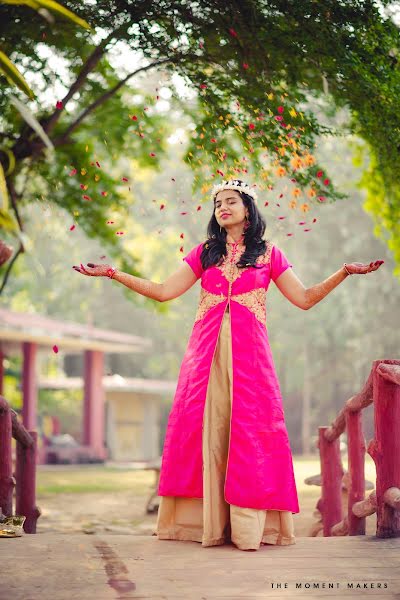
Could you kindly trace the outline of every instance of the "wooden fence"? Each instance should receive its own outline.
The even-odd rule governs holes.
[[[322,516],[323,536],[344,535],[365,535],[366,517],[375,513],[377,517],[376,535],[381,538],[400,537],[400,360],[377,360],[373,362],[368,379],[360,393],[351,397],[340,411],[331,426],[319,427],[318,447],[320,452],[322,493],[316,507]],[[365,499],[365,484],[364,467],[366,446],[362,428],[362,410],[372,403],[374,407],[374,438],[368,443],[367,451],[374,461],[376,469],[376,487]],[[340,436],[343,432],[347,432],[348,472],[345,473],[342,465],[339,442]],[[347,515],[342,516],[342,487],[344,483],[347,488],[348,494]]]
[[[5,516],[13,516],[13,507],[14,487],[16,493],[15,514],[25,516],[24,531],[28,533],[36,533],[36,523],[41,513],[36,504],[36,473],[37,451],[37,431],[28,431],[18,420],[17,414],[11,409],[5,399],[0,395],[0,508]],[[16,458],[15,473],[13,473],[12,448],[12,438],[16,439]]]

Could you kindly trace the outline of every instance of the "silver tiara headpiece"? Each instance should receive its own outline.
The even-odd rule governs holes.
[[[240,180],[232,180],[227,180],[215,185],[212,189],[210,197],[212,202],[213,202],[217,193],[221,191],[226,189],[231,190],[236,190],[240,192],[243,192],[252,197],[255,203],[257,204],[257,192],[246,183]]]

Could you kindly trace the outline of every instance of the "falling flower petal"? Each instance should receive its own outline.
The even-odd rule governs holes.
[[[237,33],[232,27],[231,29],[230,27],[229,32],[232,37],[236,37],[237,39],[238,35]]]
[[[161,204],[160,206],[160,210],[163,210],[165,206],[165,204]]]
[[[329,185],[330,181],[329,179],[324,179],[323,181],[324,185]]]
[[[127,182],[128,182],[128,178],[124,177],[122,177],[122,181]]]
[[[98,168],[101,168],[100,164],[97,160],[96,163],[96,164]]]
[[[116,235],[124,235],[124,232],[122,231],[118,231],[117,230]]]
[[[249,129],[252,130],[254,130],[255,129],[255,125],[252,123],[249,124]]]
[[[106,191],[102,191],[101,194],[104,198],[105,197],[108,195],[108,192]]]
[[[279,106],[278,109],[277,109],[280,114],[282,114],[284,112],[284,108],[283,106]]]
[[[200,211],[202,207],[200,205],[198,206],[197,207],[197,211]]]
[[[133,115],[129,118],[131,118],[131,120],[137,121],[137,116],[135,115]]]
[[[63,108],[63,102],[61,101],[57,101],[56,104],[56,109],[58,110],[62,110]]]
[[[112,224],[114,224],[114,221],[107,221],[107,225]]]
[[[242,65],[244,69],[248,69],[249,67],[248,63],[243,63],[243,65]]]
[[[185,238],[184,237],[184,233],[181,233],[180,236],[181,239]]]
[[[74,168],[74,169],[71,170],[69,174],[69,176],[73,176],[76,175],[77,171],[78,170]]]
[[[151,157],[155,157],[156,155],[156,154],[152,152],[149,154]]]
[[[317,175],[318,179],[319,178],[323,176],[323,171],[318,171],[316,175]]]
[[[179,251],[183,253],[184,252],[183,247],[184,246],[181,246]]]
[[[54,353],[58,353],[59,349],[58,351],[58,346],[56,345],[54,345],[53,348],[52,347]]]
[[[70,226],[70,229],[68,230],[73,231],[74,230],[76,226],[74,225]]]

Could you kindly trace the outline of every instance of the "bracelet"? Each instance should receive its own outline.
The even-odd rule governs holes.
[[[106,274],[109,278],[113,279],[114,276],[117,269],[113,267],[112,267],[107,270]]]
[[[352,275],[352,273],[350,273],[347,269],[346,263],[344,263],[343,266],[345,270],[348,275]]]

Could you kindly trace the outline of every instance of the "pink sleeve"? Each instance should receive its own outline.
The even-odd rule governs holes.
[[[182,260],[186,261],[192,269],[196,276],[200,278],[203,272],[203,270],[200,258],[203,246],[203,243],[201,243],[194,247]]]
[[[292,263],[289,263],[283,251],[278,248],[275,244],[272,249],[271,256],[271,279],[275,282],[278,277],[289,267],[293,267]]]

